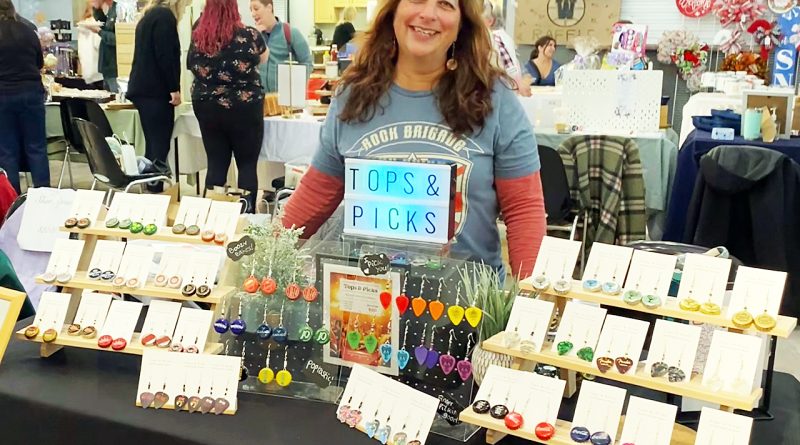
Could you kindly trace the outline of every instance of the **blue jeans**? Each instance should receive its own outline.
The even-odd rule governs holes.
[[[50,174],[46,140],[44,95],[43,91],[36,89],[9,95],[0,95],[0,166],[7,171],[9,180],[16,190],[20,193],[19,173],[23,165],[31,172],[34,187],[50,187]]]

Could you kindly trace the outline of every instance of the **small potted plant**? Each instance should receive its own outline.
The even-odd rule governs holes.
[[[459,270],[466,292],[466,296],[469,302],[483,310],[483,319],[479,336],[479,341],[474,350],[472,356],[473,370],[476,383],[480,385],[485,374],[491,364],[505,367],[511,367],[513,358],[509,355],[486,351],[481,346],[483,340],[490,338],[506,329],[515,298],[519,292],[519,283],[517,279],[501,277],[497,270],[488,266],[475,264],[471,271],[466,268]]]

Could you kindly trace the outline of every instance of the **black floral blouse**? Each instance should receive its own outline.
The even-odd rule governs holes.
[[[232,108],[238,104],[255,102],[263,99],[263,93],[258,68],[260,61],[260,56],[267,49],[264,40],[256,29],[249,27],[244,27],[237,30],[231,42],[220,50],[217,54],[209,56],[197,50],[193,41],[190,47],[187,60],[187,68],[191,70],[195,77],[192,88],[192,101],[215,101],[221,106],[228,109]]]

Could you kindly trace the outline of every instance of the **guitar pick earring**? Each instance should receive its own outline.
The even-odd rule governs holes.
[[[244,334],[247,326],[245,321],[242,317],[242,299],[240,298],[239,302],[237,318],[231,322],[229,328],[231,333],[237,336]]]
[[[612,339],[608,346],[607,354],[603,356],[599,357],[595,360],[596,365],[599,371],[604,374],[608,372],[614,365],[614,359],[612,356],[612,348],[615,342],[616,338],[612,338]]]
[[[140,393],[139,397],[140,403],[142,408],[145,409],[149,408],[152,404],[156,396],[150,391],[151,387],[151,382],[148,383],[146,390]]]
[[[415,348],[414,351],[415,357],[419,365],[422,366],[425,364],[428,352],[428,350],[425,346],[425,340],[427,329],[427,323],[425,323],[423,329],[420,339],[420,345]]]
[[[361,339],[361,334],[359,330],[359,316],[360,315],[356,314],[355,319],[351,327],[353,328],[346,333],[346,337],[347,343],[352,351],[358,350]],[[349,319],[348,318],[348,324],[352,319],[352,312]]]
[[[441,355],[438,359],[439,365],[445,375],[449,375],[455,368],[457,362],[455,357],[451,355],[451,351],[453,340],[455,337],[455,331],[452,329],[450,329],[448,343],[446,354]]]
[[[472,342],[473,344],[473,333],[469,333],[467,340],[467,343],[463,359],[456,363],[456,369],[462,381],[465,382],[471,377],[473,371],[473,367],[471,362],[469,358],[470,357]]]
[[[370,438],[376,438],[377,431],[382,424],[379,419],[379,414],[384,402],[386,401],[386,399],[382,399],[377,408],[372,420],[365,422],[364,426],[365,434]]]
[[[437,293],[435,300],[428,303],[428,307],[431,317],[434,321],[438,321],[442,316],[444,312],[445,306],[441,301],[441,297],[442,289],[444,285],[444,278],[439,278]]]
[[[667,374],[669,366],[665,361],[665,357],[666,349],[662,353],[662,358],[658,361],[651,364],[650,371],[651,377],[656,378],[661,377]]]
[[[406,345],[407,337],[409,329],[409,324],[410,320],[407,318],[405,325],[405,329],[401,348],[397,352],[397,360],[399,369],[401,370],[405,369],[410,359],[410,354],[406,349]]]
[[[187,406],[189,398],[186,395],[186,384],[184,380],[181,394],[176,395],[173,402],[174,406],[174,410],[177,412],[183,411]]]
[[[424,292],[426,276],[424,273],[420,280],[420,287],[418,296],[411,300],[411,304],[413,312],[416,317],[420,317],[424,312],[427,305],[427,302],[422,296]]]
[[[621,374],[627,374],[632,367],[634,362],[629,355],[629,349],[631,345],[631,341],[630,338],[628,344],[626,347],[623,356],[618,357],[614,360],[614,364],[617,370]]]
[[[274,379],[275,375],[273,370],[271,369],[270,365],[271,349],[271,345],[269,345],[267,354],[265,362],[265,367],[260,370],[257,377],[258,381],[265,385],[271,383]]]
[[[275,380],[278,385],[282,387],[286,387],[290,385],[292,381],[292,376],[288,369],[288,347],[286,345],[283,365],[283,369],[278,372],[275,377]]]
[[[461,286],[457,284],[457,290],[456,295],[455,304],[451,306],[447,309],[447,314],[449,319],[454,326],[458,326],[462,321],[465,315],[465,311],[464,307],[460,306]]]
[[[678,360],[677,365],[668,367],[667,372],[668,380],[673,383],[681,382],[685,380],[686,376],[685,372],[681,369],[681,365],[685,346],[681,350]]]
[[[404,315],[409,306],[410,301],[406,293],[407,286],[409,278],[408,274],[409,274],[408,270],[405,271],[404,279],[400,295],[395,299],[395,303],[398,309],[400,316]]]
[[[215,415],[219,415],[224,413],[230,406],[230,402],[227,400],[229,388],[226,384],[225,389],[223,396],[215,399],[213,411]]]
[[[360,422],[362,418],[362,408],[366,394],[361,397],[361,401],[356,409],[349,409],[346,414],[346,417],[344,421],[350,428],[355,428]]]
[[[370,329],[369,334],[363,338],[364,342],[364,346],[367,353],[372,354],[376,349],[378,344],[378,340],[375,334],[375,317],[372,317]]]
[[[425,360],[425,364],[428,369],[432,369],[437,365],[440,354],[439,352],[435,350],[435,324],[431,330],[431,338],[430,347],[426,354]]]

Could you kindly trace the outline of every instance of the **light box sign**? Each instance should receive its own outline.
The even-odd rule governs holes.
[[[454,206],[456,166],[449,164],[431,164],[398,162],[351,158],[345,160],[345,215],[344,234],[370,236],[440,244],[447,244],[453,236],[454,226]]]

